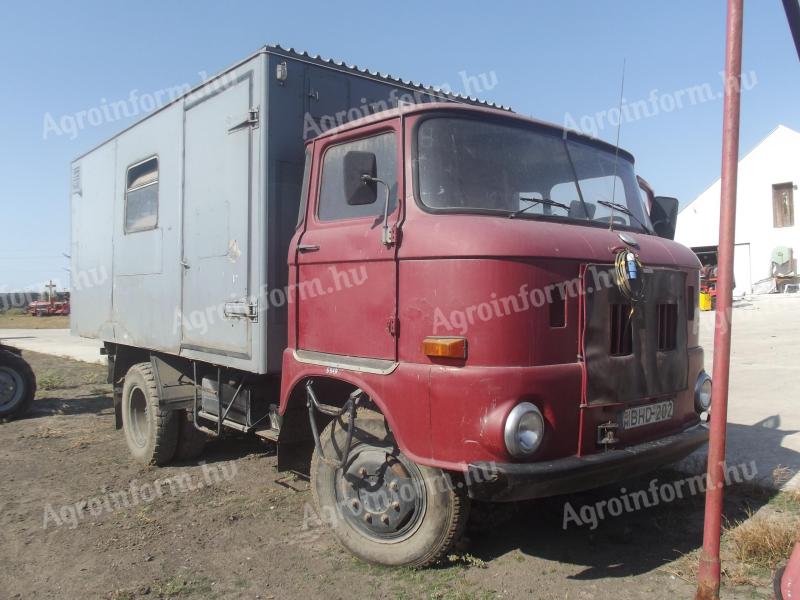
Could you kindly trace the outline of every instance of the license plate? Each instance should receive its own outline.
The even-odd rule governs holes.
[[[656,403],[634,407],[625,410],[623,414],[623,429],[631,429],[656,423],[672,419],[674,407],[672,399]]]

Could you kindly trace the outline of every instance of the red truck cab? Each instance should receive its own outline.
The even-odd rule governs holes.
[[[311,479],[318,506],[345,547],[364,559],[387,564],[427,565],[445,552],[462,530],[470,499],[505,501],[549,496],[595,487],[679,460],[705,443],[711,384],[698,341],[698,258],[673,240],[675,199],[656,197],[651,205],[643,201],[631,154],[601,141],[508,112],[450,104],[426,104],[374,114],[321,135],[307,145],[300,218],[289,251],[289,341],[283,357],[280,411],[282,418],[279,452],[299,440],[314,439]]]

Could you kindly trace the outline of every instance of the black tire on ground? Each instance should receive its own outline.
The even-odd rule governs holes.
[[[36,388],[36,378],[29,364],[19,355],[8,350],[0,349],[0,418],[8,419],[21,417],[28,412],[34,399]]]
[[[351,448],[345,467],[336,469],[332,461],[340,462],[350,424],[347,418],[335,419],[325,428],[320,437],[324,459],[315,448],[311,468],[311,488],[319,516],[332,530],[339,543],[347,550],[364,561],[389,566],[427,567],[441,560],[463,534],[468,519],[469,502],[463,482],[439,469],[413,464],[399,449],[382,415],[373,411],[359,410],[356,417]]]
[[[192,460],[197,458],[203,453],[208,436],[196,428],[192,422],[191,415],[188,411],[177,411],[176,415],[179,421],[179,426],[178,441],[175,456],[175,460],[182,461]]]
[[[166,465],[173,459],[177,446],[179,430],[178,413],[174,411],[167,411],[162,407],[158,388],[151,364],[146,362],[132,365],[125,377],[122,394],[122,412],[123,428],[127,444],[133,458],[138,462],[150,465]]]

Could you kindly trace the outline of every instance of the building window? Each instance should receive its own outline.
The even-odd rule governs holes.
[[[130,233],[148,230],[156,228],[158,219],[158,157],[153,157],[130,166],[127,171],[125,205],[125,233]]]
[[[793,196],[794,186],[792,182],[773,185],[773,208],[774,228],[794,227],[794,205]]]
[[[318,213],[320,220],[327,221],[383,215],[385,187],[380,186],[377,203],[362,205],[349,205],[345,196],[343,165],[345,155],[351,151],[370,152],[376,155],[377,178],[385,182],[389,187],[389,213],[394,212],[397,195],[397,176],[396,139],[394,133],[388,133],[344,143],[328,149],[324,154]]]

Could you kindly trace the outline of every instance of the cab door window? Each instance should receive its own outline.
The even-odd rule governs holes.
[[[343,143],[329,148],[324,155],[320,187],[318,217],[322,221],[333,221],[383,215],[385,187],[379,185],[378,201],[363,205],[348,204],[345,191],[344,170],[343,161],[348,152],[355,151],[372,153],[376,156],[377,177],[389,186],[389,214],[395,210],[397,194],[397,151],[395,133],[385,133],[371,137]]]

